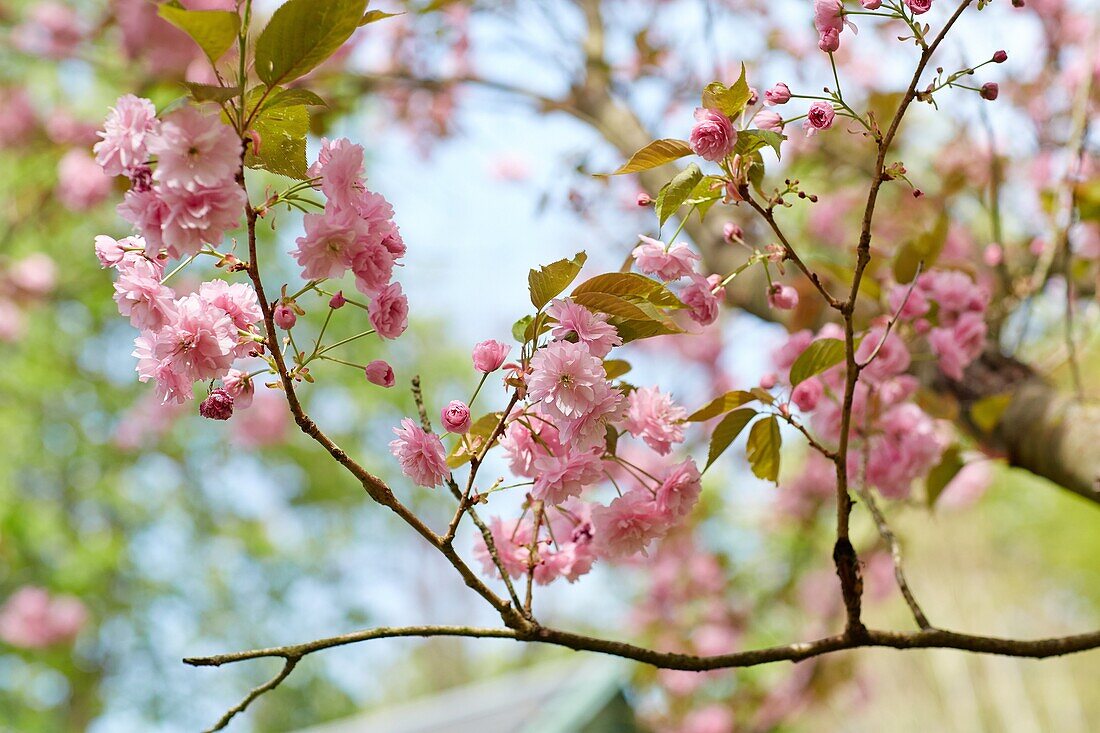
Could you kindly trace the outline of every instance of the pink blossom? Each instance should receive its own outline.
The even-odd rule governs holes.
[[[860,0],[861,7],[867,10],[875,10],[881,7],[882,0]]]
[[[969,276],[962,272],[953,270],[932,270],[923,274],[918,278],[917,286],[930,301],[936,303],[938,307],[937,317],[941,325],[949,326],[964,312],[984,312],[989,300],[989,292],[983,287],[974,283]]]
[[[814,0],[813,4],[814,12],[814,25],[819,34],[819,49],[829,52],[836,51],[839,47],[839,36],[847,24],[855,34],[856,28],[852,23],[844,20],[842,0]]]
[[[560,419],[558,426],[562,441],[570,444],[574,450],[586,450],[604,444],[607,426],[620,421],[622,417],[623,394],[617,389],[613,388],[604,380],[593,385],[594,396],[588,409],[582,414],[570,418]]]
[[[334,141],[324,140],[316,162],[309,168],[308,175],[312,178],[321,177],[320,186],[324,194],[336,208],[353,209],[366,190],[362,177],[364,158],[363,146],[351,143],[346,137]]]
[[[670,452],[672,444],[684,441],[683,423],[687,416],[687,411],[682,407],[674,404],[669,395],[661,393],[658,387],[642,387],[631,392],[627,399],[627,409],[624,427],[633,436],[642,437],[646,444],[660,455],[666,455]]]
[[[556,416],[565,420],[581,417],[592,409],[600,395],[597,386],[606,386],[606,374],[601,361],[592,355],[585,344],[562,341],[555,341],[538,350],[531,360],[531,373],[527,380],[528,396],[534,401],[543,403]]]
[[[727,706],[717,703],[713,703],[690,711],[685,717],[683,722],[677,733],[735,733],[735,719],[732,711]]]
[[[535,460],[548,452],[557,454],[563,452],[557,429],[542,416],[537,406],[527,411],[526,420],[521,420],[522,415],[518,415],[509,422],[501,439],[500,444],[507,458],[510,470],[519,477],[534,478],[536,474]]]
[[[0,639],[13,646],[31,649],[43,648],[73,640],[87,621],[87,612],[82,602],[74,597],[65,595],[53,596],[45,589],[32,586],[23,586],[10,596],[0,609]]]
[[[881,383],[906,371],[911,364],[911,356],[905,342],[893,331],[886,335],[884,326],[875,326],[866,333],[855,353],[858,362],[864,363],[871,359],[870,363],[862,371],[861,376],[871,383]]]
[[[327,206],[322,214],[307,214],[303,217],[304,235],[296,239],[297,248],[290,252],[302,268],[302,279],[339,278],[352,266],[352,262],[360,248],[360,243],[366,233],[365,222],[350,210]],[[392,269],[392,257],[382,248],[387,259]]]
[[[391,453],[398,459],[403,473],[420,486],[432,488],[442,483],[448,469],[446,464],[444,447],[439,437],[424,430],[408,417],[401,420],[401,427],[393,430],[398,437],[389,444]]]
[[[597,554],[612,559],[626,559],[640,552],[644,554],[646,546],[654,539],[663,534],[668,528],[667,519],[647,490],[634,489],[614,499],[609,506],[598,505],[593,509],[592,516]]]
[[[948,483],[937,498],[935,504],[937,508],[961,509],[977,502],[990,487],[993,477],[991,461],[987,460],[977,460],[969,462],[962,466],[956,474]]]
[[[784,372],[790,368],[798,357],[809,345],[814,339],[814,333],[808,329],[803,329],[799,331],[789,335],[785,343],[772,353],[772,358],[777,368]]]
[[[394,255],[381,242],[369,240],[360,241],[359,247],[352,261],[352,268],[356,278],[356,286],[359,291],[367,295],[374,295],[387,286],[391,280],[395,261]]]
[[[378,292],[370,302],[368,310],[370,322],[380,337],[387,339],[396,339],[407,329],[409,308],[407,299],[399,283],[393,283]]]
[[[37,121],[34,107],[29,97],[24,89],[19,87],[0,87],[0,149],[15,147],[22,144],[28,140],[34,132],[37,125]]]
[[[930,11],[932,4],[932,0],[903,0],[906,5],[914,15],[920,15]]]
[[[489,523],[490,531],[497,554],[506,572],[512,577],[519,577],[527,572],[529,553],[528,547],[531,542],[532,526],[522,525],[518,519],[506,523],[499,517],[492,517]],[[474,555],[482,564],[484,572],[488,575],[500,575],[483,538],[479,536],[475,539]]]
[[[275,308],[273,312],[273,320],[276,326],[284,330],[290,330],[295,326],[297,318],[297,314],[292,306],[285,303],[280,303]]]
[[[807,117],[803,124],[807,137],[813,136],[817,131],[827,129],[832,126],[835,116],[835,111],[831,103],[823,101],[817,101],[812,104],[808,112]]]
[[[692,272],[689,277],[691,281],[679,292],[679,298],[689,309],[688,313],[692,320],[702,326],[708,326],[718,319],[720,298],[713,292],[720,284],[722,279],[717,275],[712,275],[708,278]]]
[[[386,361],[380,360],[374,360],[365,366],[365,374],[368,381],[376,385],[389,388],[395,385],[395,377],[393,369]]]
[[[940,369],[946,375],[956,381],[962,380],[965,368],[981,354],[984,347],[988,328],[981,314],[973,312],[968,312],[961,315],[952,327],[932,328],[928,335],[928,342],[933,352],[937,356]]]
[[[251,408],[238,413],[230,424],[233,428],[231,439],[235,445],[248,449],[252,449],[281,444],[286,441],[292,423],[285,399],[272,390],[266,389],[256,394]]]
[[[122,203],[116,207],[117,213],[125,220],[130,222],[146,243],[147,253],[156,255],[164,246],[162,226],[169,213],[168,205],[151,189],[132,189],[126,193]]]
[[[181,258],[197,253],[204,242],[219,245],[226,230],[234,229],[238,224],[247,198],[240,187],[231,180],[217,187],[192,187],[158,184],[153,191],[166,208],[162,215],[161,234],[165,246],[171,256]],[[143,230],[147,240],[150,235]]]
[[[241,164],[242,142],[230,127],[222,123],[218,115],[206,115],[193,107],[184,107],[172,113],[163,120],[159,131],[149,137],[147,151],[158,158],[154,179],[176,189],[191,190],[198,188],[218,189],[231,184]]]
[[[921,289],[902,284],[892,286],[888,294],[888,301],[891,312],[896,313],[900,320],[907,321],[922,317],[931,309],[927,298]]]
[[[758,112],[754,119],[754,123],[758,129],[782,133],[784,126],[783,117],[776,112],[768,110]]]
[[[764,97],[765,105],[770,106],[786,104],[791,98],[791,91],[788,85],[782,82],[778,82],[774,87],[764,92]],[[757,118],[760,118],[758,113]]]
[[[795,403],[801,412],[808,412],[813,411],[824,394],[824,387],[820,380],[815,377],[804,380],[800,383],[792,390],[791,397],[791,401]]]
[[[688,515],[696,504],[701,491],[701,477],[694,460],[688,459],[669,469],[657,491],[655,501],[658,510],[674,522]]]
[[[608,315],[601,313],[595,313],[569,299],[556,299],[551,301],[545,312],[559,323],[552,329],[552,334],[555,339],[562,339],[571,333],[576,335],[577,339],[588,346],[591,355],[602,358],[606,357],[612,348],[622,344],[622,339],[618,336],[616,328],[608,323]]]
[[[633,250],[632,255],[639,270],[645,273],[654,275],[667,282],[677,280],[694,272],[694,263],[700,261],[700,256],[683,243],[676,243],[667,248],[662,242],[644,235],[638,235],[642,243]]]
[[[129,317],[135,328],[157,330],[166,324],[174,314],[174,294],[172,290],[161,283],[162,269],[160,265],[137,253],[128,253],[117,265],[119,275],[114,285],[115,294],[114,299],[118,306],[120,314]]]
[[[150,100],[130,95],[125,95],[119,98],[104,122],[104,130],[97,133],[101,140],[94,145],[93,149],[96,155],[96,161],[107,175],[114,176],[126,174],[131,170],[146,163],[148,156],[147,147],[150,138],[158,132],[159,126],[155,108]]]
[[[233,415],[234,397],[225,388],[216,388],[200,403],[199,412],[202,417],[213,420],[224,421],[229,419]]]
[[[989,243],[983,251],[983,262],[990,267],[995,267],[1001,265],[1004,260],[1004,254],[1003,249],[998,243]]]
[[[247,330],[253,325],[262,320],[263,314],[255,291],[251,285],[246,283],[229,283],[224,280],[216,279],[211,281],[203,282],[200,286],[199,293],[201,298],[212,305],[219,308],[229,315],[236,327],[243,330]]]
[[[126,238],[122,240],[117,240],[105,235],[96,235],[95,240],[95,253],[102,267],[113,267],[123,260],[126,254],[124,247],[138,247],[144,249],[145,245],[144,241],[139,238]]]
[[[92,157],[82,150],[71,149],[61,158],[58,165],[58,185],[56,189],[56,197],[67,209],[77,212],[92,208],[106,199],[111,189],[111,180],[100,168]]]
[[[32,297],[43,297],[51,292],[55,288],[57,277],[57,266],[53,259],[41,252],[34,252],[12,263],[8,272],[8,276],[19,293]]]
[[[464,402],[455,400],[450,402],[447,407],[441,409],[441,421],[444,428],[447,432],[459,434],[465,434],[469,430],[471,422],[471,416],[469,408]]]
[[[602,477],[602,462],[597,452],[591,451],[564,451],[560,454],[544,454],[534,459],[535,479],[532,495],[551,504],[559,504],[571,497],[579,496],[585,487],[599,482]]]
[[[709,161],[715,162],[724,159],[733,149],[737,140],[737,133],[728,117],[720,112],[700,107],[695,110],[694,115],[696,123],[690,133],[689,140],[692,150],[698,155]]]
[[[768,294],[768,302],[771,307],[780,310],[791,310],[798,306],[799,298],[797,290],[792,286],[779,283],[774,283],[769,287]]]
[[[44,2],[33,6],[27,19],[11,30],[16,46],[27,53],[59,60],[72,56],[83,39],[86,32],[84,25],[73,9],[57,2]]]
[[[888,409],[877,422],[880,434],[872,437],[868,455],[866,473],[868,482],[874,486],[886,497],[900,499],[908,495],[912,482],[919,477],[924,475],[939,461],[945,446],[936,430],[934,421],[915,404],[907,402]],[[852,456],[850,460],[859,461],[860,457]]]
[[[251,376],[246,372],[236,369],[230,369],[222,379],[222,383],[225,390],[233,399],[235,408],[246,409],[252,404],[255,392],[255,384]]]
[[[221,309],[205,301],[196,293],[176,300],[168,322],[158,330],[146,330],[135,341],[134,355],[138,360],[137,369],[140,382],[155,380],[162,399],[182,402],[192,397],[191,386],[194,382],[218,379],[227,373],[233,360],[236,343],[236,329],[230,317]]]
[[[472,352],[472,357],[474,368],[486,374],[497,370],[502,366],[510,349],[509,345],[491,339],[476,344]]]

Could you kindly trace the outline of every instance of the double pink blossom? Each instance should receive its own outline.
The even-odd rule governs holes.
[[[546,311],[549,316],[558,322],[551,331],[554,339],[561,339],[571,334],[575,335],[578,341],[587,345],[591,354],[601,358],[606,357],[611,349],[622,344],[622,340],[614,326],[610,325],[606,314],[593,312],[569,299],[556,299],[551,301]]]
[[[694,115],[696,122],[691,131],[689,138],[690,146],[695,153],[706,160],[714,162],[722,160],[733,151],[737,141],[737,133],[728,117],[724,113],[718,111],[700,107],[695,110]]]
[[[666,248],[663,243],[645,235],[639,235],[641,242],[631,253],[640,272],[654,275],[667,282],[677,280],[695,272],[695,264],[701,257],[681,241]]]
[[[487,374],[499,369],[503,364],[511,347],[501,342],[491,339],[476,344],[472,352],[472,359],[475,369]]]
[[[681,406],[674,404],[670,396],[662,392],[656,387],[641,387],[631,392],[627,399],[624,427],[631,435],[642,438],[647,445],[660,455],[668,455],[673,444],[684,442],[684,428],[683,424],[687,417],[687,411]]]
[[[396,339],[407,329],[409,308],[407,299],[399,283],[392,283],[376,294],[369,304],[368,310],[369,320],[380,337],[386,339]]]
[[[148,158],[147,146],[151,137],[157,133],[159,126],[154,105],[150,100],[127,94],[119,98],[104,122],[104,130],[98,133],[101,140],[93,146],[97,161],[107,175],[116,176],[126,174],[135,168],[145,164]]]
[[[390,451],[397,458],[403,473],[421,487],[432,488],[441,484],[447,472],[446,455],[442,442],[438,436],[424,430],[410,418],[403,418],[399,428],[392,429],[397,438],[389,444]]]

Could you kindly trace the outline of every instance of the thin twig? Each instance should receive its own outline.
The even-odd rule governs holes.
[[[868,507],[880,535],[887,545],[891,555],[896,582],[919,628],[923,630],[932,629],[931,625],[911,590],[904,573],[900,542],[889,526],[870,490],[864,485],[857,490],[861,498]]]
[[[251,690],[237,705],[230,709],[211,727],[204,732],[209,733],[224,729],[235,716],[243,711],[260,696],[280,685],[292,672],[301,657],[288,656],[281,670],[269,681]]]

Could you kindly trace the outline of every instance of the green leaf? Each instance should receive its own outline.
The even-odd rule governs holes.
[[[684,307],[683,303],[661,282],[636,273],[605,273],[589,279],[576,287],[571,294],[575,297],[587,293],[605,293],[630,298],[640,299],[661,307],[672,308]]]
[[[790,372],[790,382],[792,387],[796,386],[807,379],[828,369],[838,364],[845,359],[845,342],[838,339],[826,339],[815,340],[802,352],[792,365]]]
[[[659,219],[659,224],[663,226],[667,219],[675,213],[694,190],[703,177],[702,171],[697,164],[691,163],[687,168],[678,174],[662,188],[657,197],[655,204],[655,210]]]
[[[240,87],[226,87],[188,82],[183,82],[193,99],[198,102],[216,102],[220,103],[225,102],[240,96],[242,91]]]
[[[768,146],[775,150],[777,157],[781,157],[781,143],[788,138],[780,133],[769,130],[751,129],[739,131],[734,150],[735,154],[746,156]]]
[[[659,320],[645,310],[643,304],[634,302],[619,296],[604,292],[585,292],[579,294],[575,293],[571,296],[573,301],[591,310],[628,320]]]
[[[512,327],[511,332],[514,339],[522,344],[528,340],[526,335],[530,326],[533,324],[534,316],[526,315],[515,322]]]
[[[935,262],[945,245],[949,227],[949,222],[946,215],[941,215],[933,229],[903,243],[895,255],[893,263],[893,271],[896,281],[903,284],[911,282],[916,275],[919,266],[922,262],[925,270],[929,269]]]
[[[488,439],[498,424],[502,416],[502,412],[494,412],[482,416],[472,424],[466,435],[467,438],[480,438],[473,447],[474,453],[468,452],[465,447],[469,441],[461,438],[454,446],[447,457],[447,464],[450,468],[455,469],[460,467],[471,460],[475,454],[485,449],[483,442]]]
[[[536,308],[540,310],[551,300],[563,292],[573,281],[577,277],[587,258],[586,253],[582,251],[578,253],[571,259],[563,259],[542,267],[538,270],[530,270],[528,278],[531,301]]]
[[[258,153],[253,152],[250,145],[245,163],[248,167],[262,169],[299,180],[304,180],[308,177],[306,159],[306,137],[309,130],[309,115],[306,107],[300,105],[264,110],[253,120],[252,128],[260,135],[260,148]]]
[[[697,422],[706,421],[757,399],[752,393],[741,390],[734,390],[716,398],[690,415],[687,419],[688,422]]]
[[[712,434],[708,452],[708,458],[704,471],[727,449],[747,425],[756,415],[756,411],[750,408],[742,408],[729,413],[719,422]]]
[[[1012,395],[1005,393],[992,395],[981,399],[974,403],[970,409],[970,416],[972,421],[983,433],[991,434],[1000,422],[1012,399]]]
[[[677,334],[685,332],[673,323],[654,320],[633,320],[612,318],[610,321],[615,327],[624,344],[656,336]]]
[[[616,359],[604,359],[603,364],[607,379],[612,380],[617,378],[631,371],[631,367],[630,363],[624,360]]]
[[[378,10],[372,10],[365,13],[359,23],[360,27],[389,18],[395,17],[405,14],[402,12],[394,13],[390,13]]]
[[[327,106],[326,102],[317,94],[305,89],[296,88],[292,89],[284,89],[270,95],[264,104],[263,109],[271,109],[283,107],[304,106]]]
[[[964,465],[961,459],[958,446],[951,446],[944,453],[939,464],[930,471],[926,479],[926,500],[928,506],[932,506],[946,487]]]
[[[188,10],[169,3],[159,5],[158,12],[160,17],[182,30],[196,42],[213,64],[238,40],[241,20],[236,12],[213,10]]]
[[[747,445],[747,458],[754,475],[761,479],[777,483],[780,465],[780,449],[782,440],[777,418],[773,415],[754,424],[750,432]]]
[[[652,169],[671,162],[692,153],[690,146],[687,142],[676,139],[660,139],[650,143],[633,154],[628,161],[610,175],[617,175],[637,172]]]
[[[359,25],[365,14],[367,0],[289,0],[277,9],[257,40],[255,52],[255,70],[260,79],[270,87],[292,81],[308,73],[327,59],[349,38]]]
[[[720,112],[730,118],[739,116],[752,95],[746,80],[744,63],[742,63],[740,76],[733,86],[728,88],[720,82],[715,81],[707,85],[702,94],[701,102],[703,107]]]

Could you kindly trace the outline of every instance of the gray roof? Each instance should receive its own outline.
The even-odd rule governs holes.
[[[578,660],[544,664],[381,709],[377,711],[305,729],[297,733],[476,733],[629,733],[636,730],[631,709],[622,695],[627,672],[623,665],[613,660]]]

